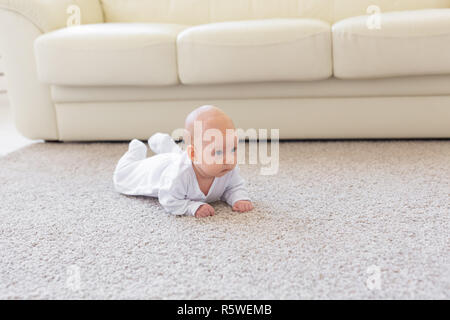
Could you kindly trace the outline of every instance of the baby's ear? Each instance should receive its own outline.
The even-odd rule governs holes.
[[[195,153],[194,154],[194,149],[193,144],[192,146],[191,144],[187,146],[186,151],[189,158],[193,161],[194,161],[194,157]]]

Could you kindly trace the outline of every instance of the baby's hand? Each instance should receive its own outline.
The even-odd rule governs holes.
[[[247,200],[242,200],[235,202],[232,208],[233,211],[237,211],[241,213],[250,211],[254,208],[252,202]]]
[[[202,204],[197,210],[195,214],[196,219],[197,218],[201,218],[205,217],[212,216],[215,214],[215,210],[214,209],[211,205],[207,204]]]

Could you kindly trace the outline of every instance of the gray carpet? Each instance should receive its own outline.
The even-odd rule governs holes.
[[[257,210],[243,214],[233,213],[225,204],[215,203],[216,216],[202,220],[189,217],[177,217],[166,214],[155,199],[119,195],[113,191],[111,176],[116,162],[128,146],[122,143],[86,144],[36,144],[0,159],[0,299],[70,298],[207,299],[310,299],[314,298],[425,299],[450,298],[449,234],[450,226],[450,141],[409,141],[302,142],[281,144],[281,165],[279,174],[272,176],[259,176],[257,166],[241,166]]]

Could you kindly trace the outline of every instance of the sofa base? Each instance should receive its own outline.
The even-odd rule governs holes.
[[[55,104],[60,141],[124,141],[136,138],[144,140],[157,131],[170,133],[183,126],[186,115],[192,110],[200,105],[211,104],[219,106],[234,119],[236,127],[244,129],[279,129],[280,139],[369,139],[414,138],[450,138],[450,96],[413,96],[408,97],[372,97],[338,98],[284,99],[234,99],[212,100],[154,101],[76,103],[59,103]]]

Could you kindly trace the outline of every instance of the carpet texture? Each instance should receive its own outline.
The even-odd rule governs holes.
[[[256,207],[254,211],[242,214],[234,213],[223,203],[215,203],[216,216],[202,220],[166,214],[155,199],[119,195],[112,189],[112,174],[115,164],[128,147],[124,143],[62,144],[35,144],[0,159],[0,299],[59,299],[74,298],[113,299],[316,299],[320,298],[379,299],[425,299],[450,298],[449,232],[450,224],[450,141],[326,141],[280,143],[280,172],[273,176],[260,176],[258,166],[242,165],[241,169]]]

